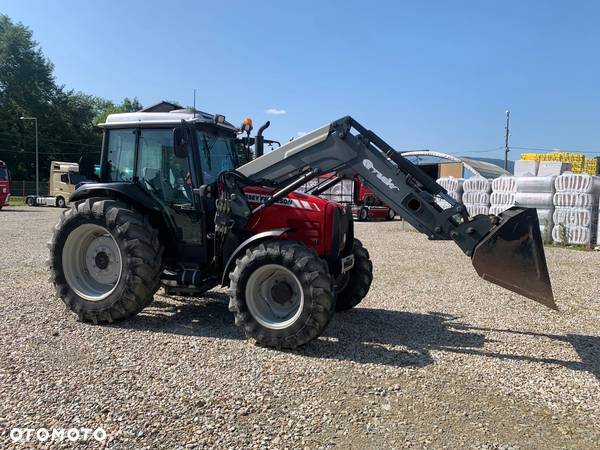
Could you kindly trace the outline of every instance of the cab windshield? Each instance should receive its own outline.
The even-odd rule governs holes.
[[[201,166],[202,178],[202,184],[211,184],[217,181],[218,175],[222,172],[232,170],[236,167],[236,160],[235,151],[232,138],[220,135],[215,135],[204,130],[196,129]]]
[[[7,169],[4,167],[0,167],[0,181],[4,181],[8,180],[8,176]]]

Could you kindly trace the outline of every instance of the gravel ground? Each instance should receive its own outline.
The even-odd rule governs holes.
[[[600,442],[600,282],[598,275],[600,254],[552,248],[546,250],[560,312],[556,313],[478,279],[469,262],[452,243],[430,242],[415,232],[402,232],[401,222],[357,224],[357,235],[370,250],[376,271],[371,292],[359,308],[336,315],[323,337],[298,351],[277,351],[258,347],[243,339],[227,309],[225,292],[215,289],[204,298],[191,301],[157,295],[154,304],[135,319],[112,326],[96,326],[77,322],[53,295],[44,263],[50,231],[60,210],[23,208],[4,209],[0,214],[0,341],[3,351],[0,361],[0,447],[24,448],[8,439],[11,428],[104,428],[109,436],[102,444],[109,448],[263,447],[280,448],[326,447],[355,448],[598,448]],[[94,440],[80,446],[101,447]]]

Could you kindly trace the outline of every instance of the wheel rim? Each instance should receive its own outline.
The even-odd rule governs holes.
[[[368,213],[366,209],[362,209],[360,212],[360,219],[362,220],[366,220],[368,216]]]
[[[394,210],[390,209],[389,208],[388,214],[388,218],[391,220],[395,218],[395,214]]]
[[[78,227],[70,233],[63,248],[62,259],[63,268],[66,280],[75,293],[86,300],[99,301],[109,296],[116,288],[121,277],[122,267],[122,259],[119,247],[114,238],[106,228],[95,224],[85,224]]]
[[[295,323],[300,316],[304,305],[304,293],[300,281],[295,274],[283,266],[275,264],[267,264],[256,269],[250,276],[246,285],[245,294],[246,304],[250,313],[259,324],[267,328],[277,330],[284,329]]]

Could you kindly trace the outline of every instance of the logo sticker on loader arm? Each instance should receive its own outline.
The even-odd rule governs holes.
[[[375,168],[373,162],[368,159],[362,159],[363,166],[374,174],[375,174],[377,178],[391,190],[396,190],[401,191],[393,182],[391,178],[385,176],[379,171]]]

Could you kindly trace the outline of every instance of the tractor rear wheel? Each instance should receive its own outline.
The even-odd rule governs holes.
[[[230,297],[229,310],[234,313],[236,325],[244,329],[246,335],[256,340],[259,344],[280,348],[296,348],[318,337],[323,331],[334,313],[334,299],[332,282],[327,265],[313,250],[298,242],[283,240],[274,240],[260,243],[248,249],[244,255],[237,260],[235,268],[230,275]]]
[[[134,316],[151,303],[154,294],[160,286],[163,248],[158,238],[158,232],[144,215],[134,210],[130,205],[112,199],[92,198],[77,203],[64,212],[55,228],[49,247],[50,251],[49,263],[52,281],[58,294],[69,310],[77,314],[81,321],[110,322]]]
[[[336,310],[340,311],[350,309],[358,305],[367,294],[370,288],[373,277],[373,267],[367,250],[358,239],[354,239],[353,253],[354,255],[354,267],[347,272],[339,276],[336,280]]]

